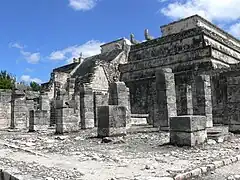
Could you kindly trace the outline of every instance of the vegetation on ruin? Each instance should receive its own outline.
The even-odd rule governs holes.
[[[32,91],[40,91],[41,90],[41,86],[37,83],[33,81],[34,82],[30,82],[30,86]]]
[[[15,81],[16,81],[14,76],[6,71],[4,70],[5,71],[1,71],[0,74],[0,89],[12,89],[14,86]]]

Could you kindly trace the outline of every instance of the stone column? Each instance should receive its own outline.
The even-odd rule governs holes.
[[[106,106],[108,105],[109,97],[108,93],[106,92],[94,92],[94,115],[95,127],[98,127],[98,108],[96,107],[101,106]]]
[[[94,110],[93,95],[93,91],[91,87],[87,84],[82,84],[80,88],[80,108],[81,124],[81,128],[83,129],[94,128]]]
[[[70,99],[72,99],[74,95],[75,89],[75,78],[68,78],[67,81],[67,85],[68,89],[67,92],[68,90],[68,95]]]
[[[26,98],[24,92],[17,90],[16,89],[13,93],[12,98],[12,109],[11,124],[11,128],[24,129],[26,129],[28,125],[28,120],[29,112],[26,103]]]
[[[46,131],[48,128],[50,123],[49,120],[50,120],[49,116],[49,112],[44,110],[30,110],[29,113],[29,130],[30,132],[37,131]]]
[[[194,97],[193,99],[194,92],[193,94],[194,88],[193,83],[189,84],[185,84],[186,90],[186,95],[187,105],[186,103],[187,109],[187,114],[189,115],[193,115],[193,107],[194,109],[193,101]]]
[[[40,96],[40,103],[39,101],[40,106],[40,110],[49,111],[50,111],[50,101],[48,96],[47,93],[42,93]]]
[[[196,146],[196,145],[204,143],[207,139],[206,122],[206,116],[186,115],[188,116],[183,116],[171,117],[170,124],[170,143],[174,145],[183,146]]]
[[[197,97],[198,103],[197,107],[199,110],[198,114],[201,115],[205,115],[207,118],[207,123],[206,127],[208,128],[213,127],[213,123],[212,106],[212,99],[211,82],[210,75],[201,75],[197,77],[196,78],[196,88],[198,99]],[[197,114],[196,112],[195,114]]]
[[[56,134],[62,134],[65,132],[75,132],[79,130],[79,115],[77,110],[76,112],[75,101],[56,100]]]
[[[127,113],[127,120],[126,124],[128,129],[131,125],[131,114],[130,101],[130,97],[129,88],[126,86],[124,82],[113,82],[115,83],[111,83],[109,87],[109,105],[115,105],[122,106],[126,107]]]
[[[168,130],[169,128],[169,121],[170,117],[175,116],[177,116],[176,104],[176,100],[175,83],[174,74],[170,68],[167,68],[159,70],[156,73],[156,91],[157,89],[156,97],[154,125],[154,127],[160,127],[160,129],[164,130]]]
[[[206,116],[207,118],[207,123],[206,127],[211,127],[213,126],[212,113],[212,100],[210,76],[208,75],[195,75],[193,74],[188,76],[188,79],[186,85],[185,83],[186,91],[186,102],[187,110],[186,115],[197,115]]]
[[[34,110],[30,110],[29,113],[29,132],[33,132],[34,130]]]
[[[50,103],[50,126],[52,126],[56,125],[56,111],[55,100],[52,100]]]
[[[98,133],[98,137],[102,137],[117,136],[126,135],[126,128],[127,112],[127,108],[124,106],[112,105],[108,105],[110,106],[99,106],[98,109]]]
[[[179,116],[184,115],[191,115],[195,114],[195,111],[198,110],[196,105],[197,103],[196,95],[197,95],[196,89],[196,85],[195,78],[193,74],[181,73],[176,76],[176,89],[177,109],[177,113]]]

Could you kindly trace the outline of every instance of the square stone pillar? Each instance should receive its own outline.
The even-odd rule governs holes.
[[[50,111],[50,100],[47,94],[45,93],[41,93],[40,97],[39,101],[40,99],[39,105],[40,103],[40,110],[49,111]]]
[[[69,98],[70,99],[72,99],[75,91],[75,78],[68,78],[67,81],[67,90]]]
[[[106,92],[94,92],[94,115],[95,127],[98,127],[98,108],[96,107],[101,106],[107,106],[108,104],[109,98],[109,94]]]
[[[177,113],[179,116],[184,115],[193,115],[197,107],[196,104],[196,86],[195,82],[194,77],[192,74],[182,73],[177,75],[176,76],[176,89],[177,109]]]
[[[196,146],[196,145],[204,143],[207,139],[206,122],[206,116],[200,116],[191,115],[187,116],[183,116],[171,117],[170,122],[170,143],[174,145],[183,146]]]
[[[39,110],[33,111],[35,110],[30,110],[29,113],[29,130],[30,132],[37,131],[46,131],[50,125],[50,117],[49,117],[50,115],[48,111],[43,110]]]
[[[75,132],[79,130],[79,122],[80,118],[79,117],[79,113],[74,106],[74,101],[56,100],[56,134],[62,134],[66,132]]]
[[[98,137],[106,137],[113,136],[126,135],[127,108],[124,106],[112,105],[108,105],[110,106],[99,106],[98,109]]]
[[[194,105],[194,101],[193,103],[194,99],[194,89],[195,91],[194,86],[195,88],[194,83],[190,83],[192,84],[185,84],[186,90],[186,95],[187,105],[186,103],[187,109],[187,114],[189,115],[193,115]]]
[[[131,125],[131,114],[130,101],[130,97],[129,88],[126,86],[124,82],[114,82],[109,85],[109,105],[112,105],[125,106],[127,111],[127,127],[128,129]]]
[[[178,115],[197,115],[206,116],[207,118],[207,123],[206,127],[213,127],[212,112],[212,100],[211,87],[210,76],[208,75],[193,75],[195,74],[185,75],[183,73],[182,77],[178,75],[177,84],[177,92],[178,90],[177,96],[178,102],[177,100],[178,106],[177,104],[178,110]]]
[[[212,106],[212,97],[211,82],[210,75],[199,75],[201,76],[197,76],[195,80],[196,84],[196,90],[197,102],[196,109],[198,109],[198,111],[193,114],[199,115],[203,115],[206,116],[207,120],[206,127],[211,128],[209,127],[213,127],[213,123]]]
[[[16,89],[13,93],[12,98],[12,104],[11,124],[11,128],[24,129],[25,129],[28,127],[29,113],[26,102],[26,97],[24,92],[17,90]]]
[[[170,68],[166,68],[164,69],[158,70],[156,73],[156,91],[157,91],[156,95],[155,114],[154,123],[154,127],[160,127],[161,130],[168,130],[169,128],[169,123],[170,117],[178,116],[177,115],[176,100],[175,83],[174,74]]]
[[[88,85],[86,84],[82,84],[80,88],[80,108],[81,124],[81,128],[84,129],[94,128],[94,96],[92,88]]]

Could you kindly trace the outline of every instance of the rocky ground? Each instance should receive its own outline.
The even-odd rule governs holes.
[[[118,179],[123,180],[127,179],[136,180],[152,179],[159,177],[167,176],[172,177],[177,174],[208,164],[214,161],[233,156],[239,155],[240,139],[239,135],[232,136],[230,140],[222,143],[218,143],[212,140],[205,144],[194,148],[186,147],[177,147],[166,144],[169,142],[169,133],[145,133],[131,134],[125,137],[106,139],[96,139],[96,129],[70,134],[66,134],[63,136],[54,135],[53,131],[49,131],[44,133],[12,132],[6,131],[0,131],[0,167],[23,177],[26,175],[29,179],[46,179],[50,180],[55,179],[72,179],[97,180]]]

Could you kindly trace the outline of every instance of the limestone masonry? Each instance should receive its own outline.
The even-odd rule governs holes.
[[[74,132],[84,129],[98,128],[98,137],[126,135],[129,128],[138,125],[151,125],[163,131],[170,131],[171,144],[194,146],[205,142],[210,132],[221,125],[233,132],[240,132],[240,64],[240,41],[196,14],[195,15],[161,27],[162,37],[154,38],[150,36],[148,30],[145,30],[145,42],[140,42],[134,39],[134,34],[130,35],[130,40],[124,38],[102,45],[100,54],[91,57],[74,59],[73,63],[54,69],[48,83],[42,84],[43,90],[38,93],[30,92],[16,86],[15,89],[6,91],[0,89],[0,129],[10,128],[25,129],[32,131],[47,130],[52,127],[56,128],[56,133]]]

